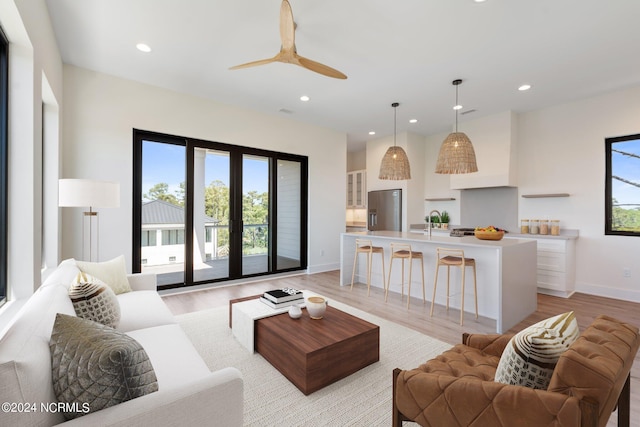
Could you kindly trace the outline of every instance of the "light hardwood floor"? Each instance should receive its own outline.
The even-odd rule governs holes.
[[[422,298],[412,298],[409,310],[405,294],[403,299],[399,293],[389,293],[388,302],[384,302],[384,290],[373,286],[368,297],[366,284],[355,284],[352,292],[349,286],[339,286],[339,271],[308,275],[304,274],[280,278],[269,279],[242,284],[215,287],[203,290],[185,292],[162,296],[171,311],[176,315],[227,305],[230,299],[259,294],[267,290],[289,287],[314,291],[331,299],[336,300],[421,332],[425,334],[451,344],[460,343],[462,332],[479,333],[495,333],[495,323],[488,319],[475,319],[473,314],[467,311],[464,317],[464,326],[459,326],[459,311],[451,309],[448,314],[443,306],[436,306],[433,317],[429,316],[430,303],[423,304]],[[605,314],[640,327],[640,304],[631,302],[580,294],[576,294],[567,299],[538,294],[538,310],[508,332],[515,332],[548,317],[570,310],[574,311],[581,330],[585,328],[600,314]],[[640,355],[637,355],[632,369],[631,394],[631,426],[640,427]],[[615,412],[606,426],[611,427],[617,425]],[[429,296],[432,289],[427,288],[425,293]],[[472,307],[472,299],[468,307]]]

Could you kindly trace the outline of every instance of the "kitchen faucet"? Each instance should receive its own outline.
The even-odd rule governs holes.
[[[431,210],[433,211],[429,212],[428,219],[428,234],[430,239],[431,237],[431,228],[432,230],[431,221],[431,215],[435,212],[439,219],[441,220],[441,215],[439,211],[437,210]]]

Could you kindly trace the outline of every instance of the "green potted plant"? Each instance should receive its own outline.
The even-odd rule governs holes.
[[[450,221],[450,217],[447,211],[443,210],[440,216],[441,224],[442,222],[441,228],[444,229],[448,229],[448,225]]]
[[[431,222],[432,228],[440,228],[440,217],[437,215],[432,215],[431,218]]]

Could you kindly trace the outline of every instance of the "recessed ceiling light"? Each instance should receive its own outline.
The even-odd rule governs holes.
[[[147,53],[151,52],[151,47],[144,43],[138,43],[136,46],[136,48],[142,52]]]
[[[517,89],[520,91],[526,91],[530,89],[531,87],[532,86],[528,84],[524,84],[522,85]]]
[[[487,0],[473,0],[478,3],[481,3]]]
[[[459,110],[463,108],[463,106],[461,105],[457,105],[452,108],[455,110]]]
[[[416,123],[419,121],[416,119],[411,119],[410,118],[409,123]]]
[[[309,96],[304,95],[300,97],[300,100],[304,102],[306,102],[310,100]]]
[[[375,131],[371,131],[370,130],[369,135],[374,135],[377,133]]]

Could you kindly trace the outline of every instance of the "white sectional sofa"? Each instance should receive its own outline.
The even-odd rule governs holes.
[[[243,382],[240,371],[230,367],[211,372],[157,293],[155,275],[141,274],[129,275],[128,280],[133,291],[117,295],[121,312],[121,318],[117,328],[139,342],[147,353],[157,377],[158,391],[67,421],[62,413],[55,408],[56,397],[53,391],[49,342],[56,312],[75,316],[74,308],[68,295],[68,288],[79,271],[74,259],[63,261],[28,301],[0,338],[0,403],[7,402],[14,407],[4,406],[0,412],[0,426],[48,426],[60,424],[71,426],[177,426],[206,425],[241,426],[243,414]]]

